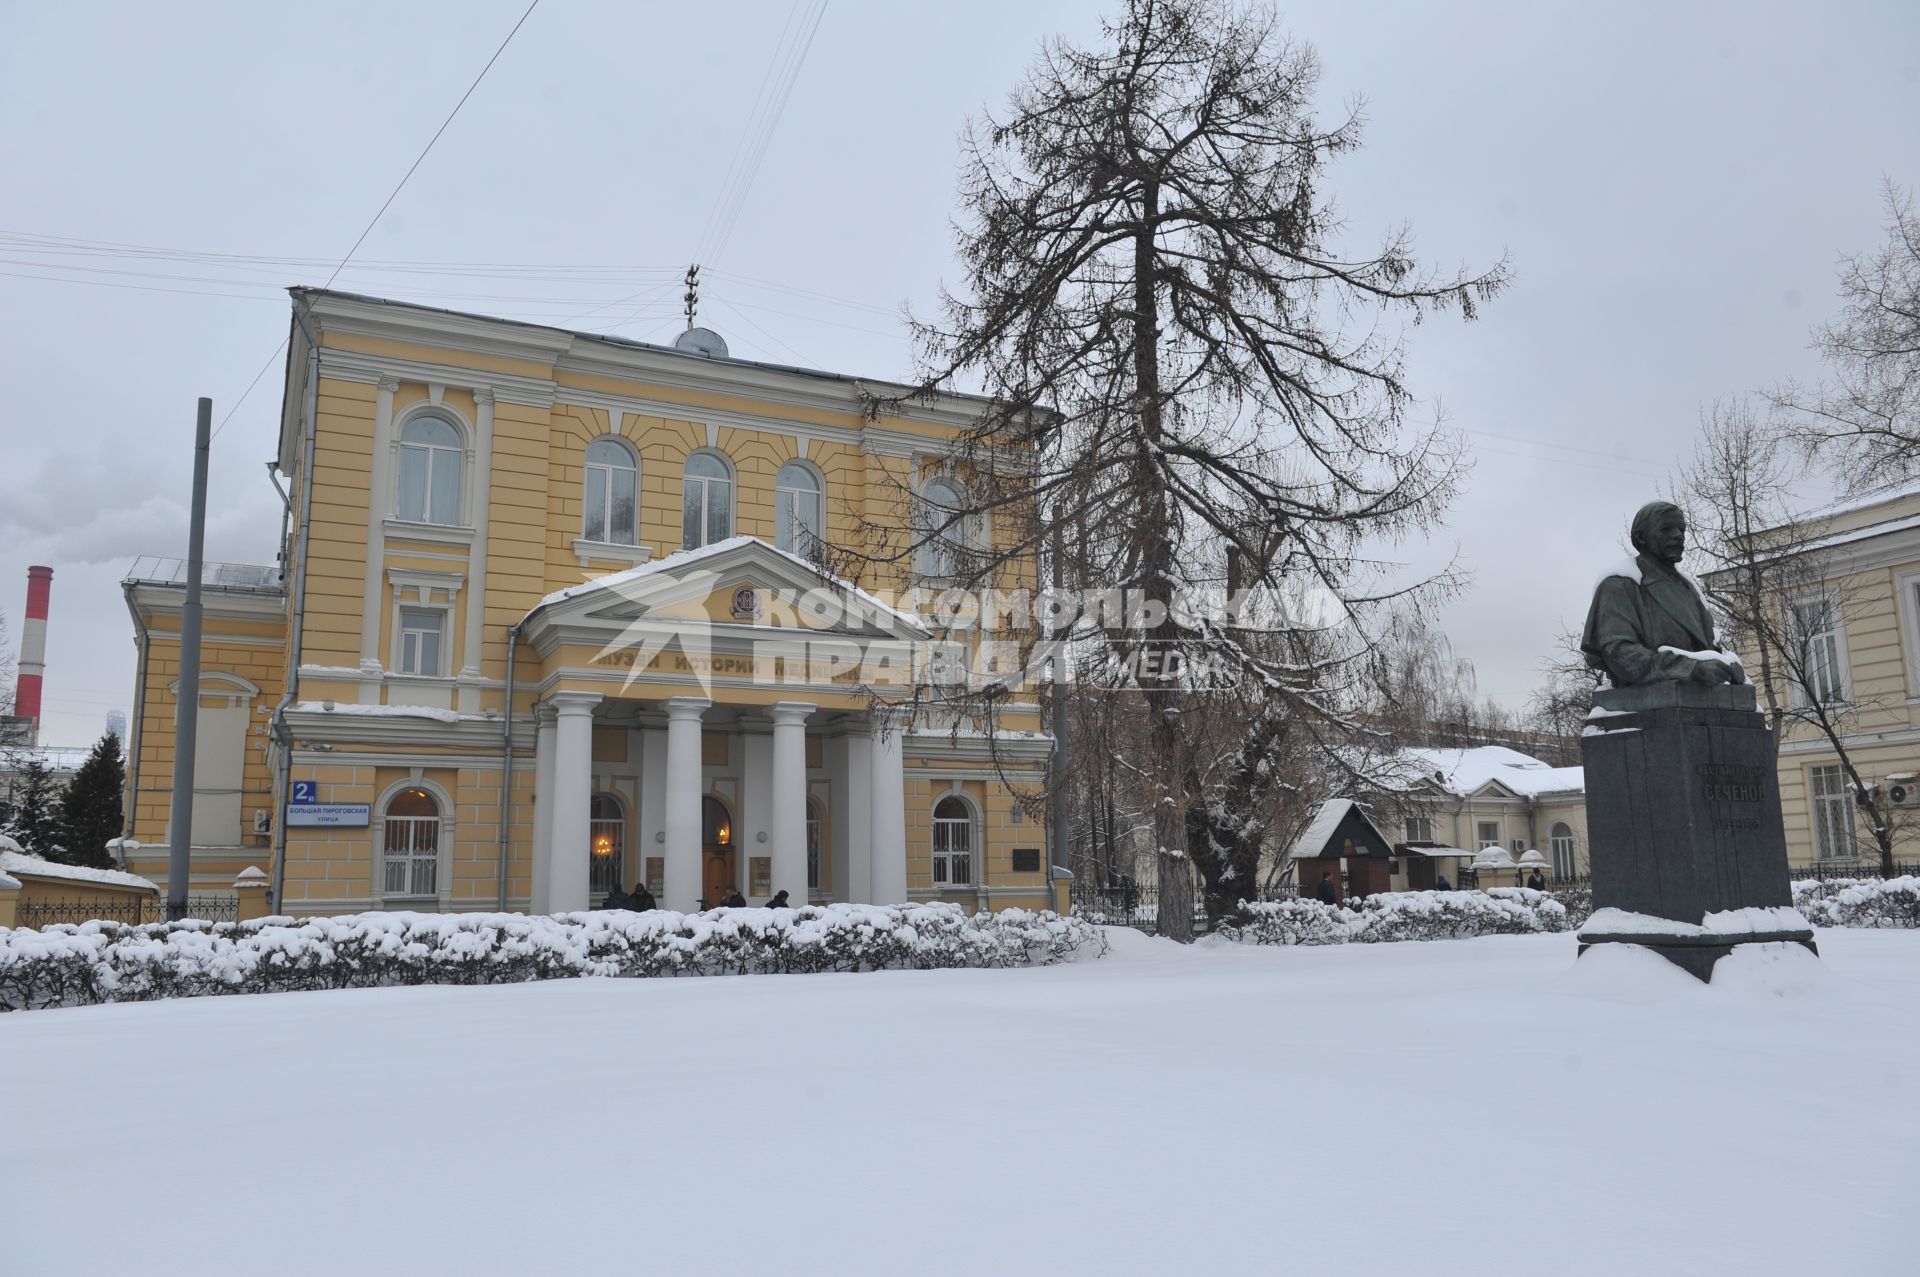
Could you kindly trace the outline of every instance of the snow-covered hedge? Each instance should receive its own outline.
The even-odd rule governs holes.
[[[1496,888],[1485,891],[1429,891],[1374,894],[1352,906],[1327,905],[1311,898],[1242,904],[1243,919],[1222,925],[1220,934],[1234,941],[1271,945],[1360,943],[1468,938],[1483,935],[1566,931],[1571,926],[1566,908],[1546,892],[1523,888]]]
[[[1906,876],[1888,880],[1868,879],[1796,880],[1793,884],[1794,905],[1815,926],[1862,928],[1920,928],[1920,877]]]
[[[1104,955],[1108,944],[1101,929],[1081,920],[1019,910],[971,916],[954,904],[887,907],[838,904],[789,910],[723,909],[700,913],[602,911],[559,915],[375,913],[312,919],[270,918],[243,923],[176,922],[135,925],[102,922],[0,931],[0,1010],[219,994],[423,984],[495,984],[591,975],[624,977],[1043,965]]]

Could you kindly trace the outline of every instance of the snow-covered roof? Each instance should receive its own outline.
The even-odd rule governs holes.
[[[1438,748],[1410,747],[1403,751],[1410,770],[1440,786],[1444,791],[1461,797],[1476,793],[1492,781],[1523,797],[1536,797],[1548,794],[1580,792],[1585,788],[1583,767],[1555,767],[1507,746],[1488,745],[1465,748]]]
[[[355,716],[424,718],[449,723],[457,723],[467,719],[484,719],[484,715],[464,715],[449,709],[425,706],[349,703],[345,702],[301,701],[291,707],[296,713],[326,713]]]
[[[812,576],[845,590],[877,613],[891,617],[917,631],[924,631],[925,621],[912,613],[892,607],[867,591],[825,570],[808,559],[780,548],[758,537],[739,535],[696,548],[678,551],[658,559],[549,593],[527,613],[591,592],[613,589],[663,573],[687,571],[705,561],[753,546],[782,558],[803,569]]]
[[[1431,859],[1472,859],[1473,853],[1456,847],[1436,845],[1402,844],[1396,849],[1408,854],[1421,856]]]
[[[1320,804],[1313,817],[1289,848],[1289,856],[1300,858],[1317,857],[1340,823],[1355,806],[1352,799],[1339,798],[1324,801]]]
[[[22,852],[11,838],[0,834],[0,876],[12,877],[22,874],[43,878],[50,878],[158,892],[158,885],[144,877],[120,871],[54,863]]]

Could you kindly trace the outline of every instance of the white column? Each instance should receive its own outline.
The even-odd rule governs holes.
[[[682,912],[694,912],[701,893],[701,716],[712,701],[697,697],[672,697],[663,703],[669,717],[666,734],[665,865],[663,907]]]
[[[556,720],[552,705],[542,702],[535,707],[536,726],[535,777],[530,913],[537,915],[551,913],[551,875],[552,845],[550,817],[554,807],[554,752]]]
[[[882,705],[873,711],[869,750],[870,762],[870,789],[871,903],[888,905],[903,904],[908,900],[906,853],[903,748],[904,725],[898,708]]]
[[[807,903],[806,792],[806,719],[818,706],[807,702],[781,701],[769,707],[773,723],[773,753],[771,803],[772,889],[788,891],[790,905],[797,906]]]
[[[590,902],[590,806],[592,791],[592,712],[602,698],[598,693],[560,692],[553,697],[557,718],[553,760],[553,805],[550,817],[550,907],[556,913],[587,910]]]

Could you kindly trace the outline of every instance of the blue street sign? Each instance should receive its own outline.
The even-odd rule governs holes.
[[[292,784],[291,804],[298,805],[310,805],[317,802],[317,782],[310,780],[294,780]]]

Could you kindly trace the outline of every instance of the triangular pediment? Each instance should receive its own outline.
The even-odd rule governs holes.
[[[716,633],[782,633],[867,639],[925,639],[929,632],[914,616],[803,559],[752,537],[738,537],[700,549],[680,552],[631,569],[596,578],[545,597],[523,620],[523,633],[537,644],[543,634],[615,633],[641,622],[712,626]]]

